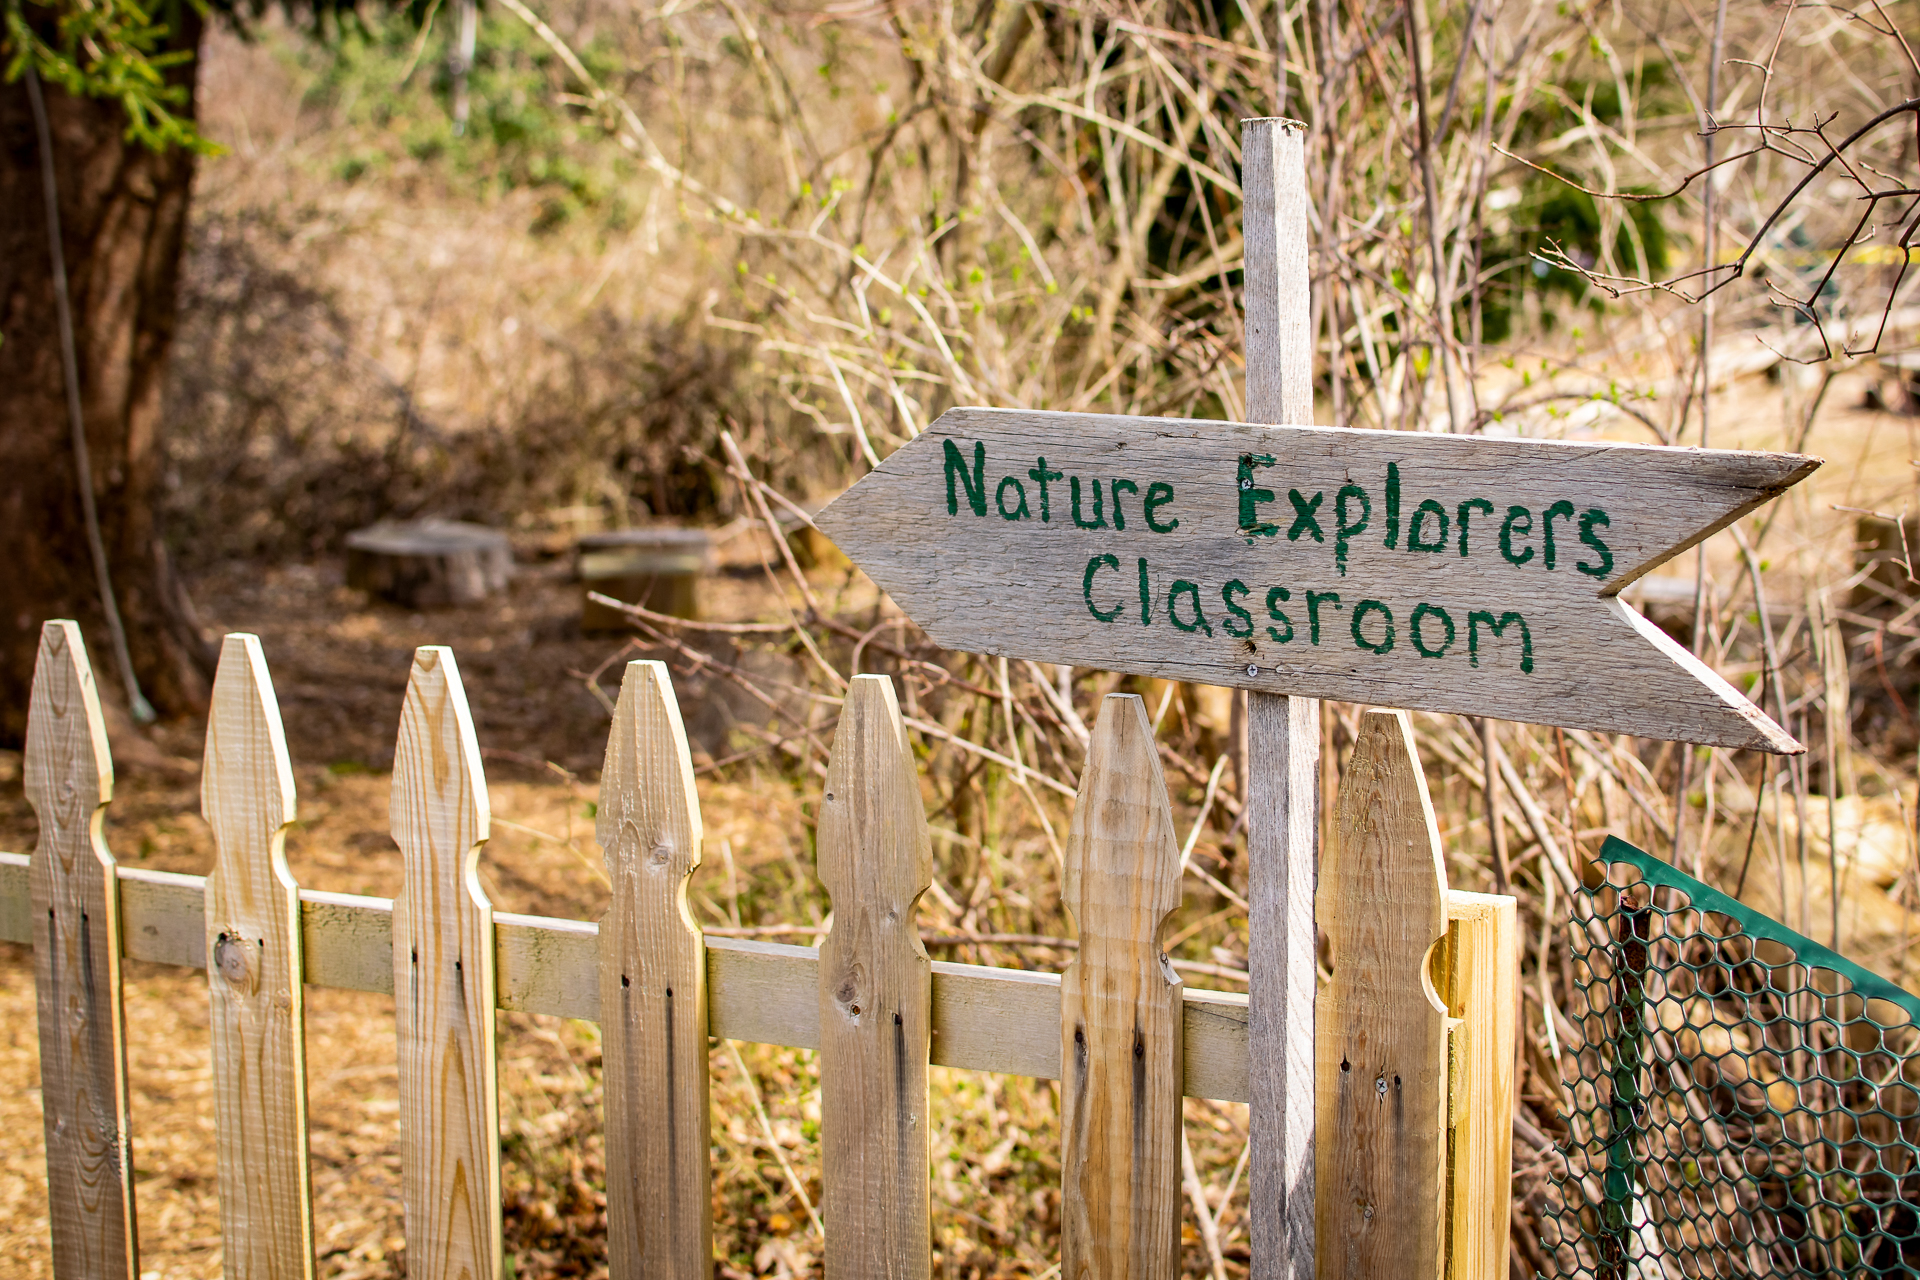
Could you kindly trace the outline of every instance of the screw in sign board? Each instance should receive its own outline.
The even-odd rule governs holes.
[[[956,407],[821,512],[816,523],[941,646],[1200,683],[1784,753],[1802,750],[1792,737],[1714,672],[1616,597],[1625,585],[1786,490],[1822,464],[1803,455]]]

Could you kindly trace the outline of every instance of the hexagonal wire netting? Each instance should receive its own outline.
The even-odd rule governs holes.
[[[1920,998],[1618,838],[1609,838],[1597,859],[1606,881],[1575,896],[1571,929],[1576,1043],[1560,1045],[1565,1123],[1540,1215],[1542,1249],[1557,1280],[1675,1280],[1699,1277],[1849,1277],[1920,1274]]]

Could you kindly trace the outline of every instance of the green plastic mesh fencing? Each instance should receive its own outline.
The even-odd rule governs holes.
[[[1571,929],[1574,1008],[1567,1011],[1578,1042],[1559,1044],[1567,1133],[1550,1156],[1551,1176],[1537,1203],[1541,1250],[1551,1277],[1584,1280],[1678,1280],[1697,1277],[1860,1277],[1920,1276],[1920,998],[1615,837],[1599,855],[1606,881],[1575,896]]]

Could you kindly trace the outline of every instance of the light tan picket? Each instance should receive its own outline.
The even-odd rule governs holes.
[[[214,866],[204,889],[211,1043],[224,1272],[237,1280],[297,1280],[314,1275],[306,1102],[303,984],[299,891],[285,860],[284,831],[295,815],[295,786],[278,707],[258,637],[233,633],[225,638],[211,699],[202,782],[202,810],[215,838]]]
[[[1517,901],[1511,896],[1450,891],[1447,896],[1448,934],[1435,982],[1453,1018],[1449,1061],[1448,1230],[1447,1280],[1499,1280],[1507,1274],[1509,1255],[1518,963]]]
[[[821,945],[819,992],[823,1201],[828,1280],[923,1280],[931,1274],[929,1198],[930,1133],[928,1075],[932,965],[916,932],[916,903],[931,881],[931,843],[914,764],[891,681],[885,676],[857,676],[848,689],[835,735],[818,826],[818,873],[833,903],[833,927]]]
[[[1179,1268],[1182,983],[1167,963],[1159,940],[1166,920],[1180,904],[1181,852],[1144,702],[1136,694],[1105,697],[1089,746],[1065,854],[1065,903],[1077,923],[1080,949],[1061,980],[1063,1186],[1061,1261],[1062,1280],[1168,1280]]]
[[[61,619],[43,625],[30,702],[24,765],[25,790],[41,829],[30,870],[48,1189],[55,1276],[65,1280],[122,1280],[137,1273],[137,1249],[121,982],[119,899],[116,866],[102,835],[103,808],[112,798],[113,772],[97,689],[78,625]]]
[[[1333,979],[1318,999],[1316,1071],[1318,1091],[1316,1189],[1317,1274],[1324,1280],[1400,1280],[1441,1275],[1444,1235],[1447,1009],[1436,1000],[1428,977],[1429,949],[1446,932],[1446,888],[1439,839],[1407,712],[1373,710],[1365,713],[1336,805],[1334,843],[1326,850],[1317,906],[1332,951]]]
[[[415,655],[400,720],[390,806],[390,829],[403,855],[404,887],[394,903],[392,936],[408,1274],[416,1280],[493,1280],[501,1274],[502,1238],[494,1016],[496,1001],[492,911],[476,875],[478,849],[488,836],[489,809],[477,742],[453,653],[443,646],[422,646]]]
[[[612,904],[600,927],[600,1000],[607,1144],[608,1257],[613,1280],[694,1280],[712,1272],[709,1170],[709,1106],[705,948],[686,906],[687,879],[701,860],[701,819],[691,759],[667,667],[656,660],[628,663],[608,742],[596,826],[612,885]]]

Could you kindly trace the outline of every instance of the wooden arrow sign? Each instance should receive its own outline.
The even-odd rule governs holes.
[[[1788,753],[1802,750],[1793,737],[1616,595],[1628,583],[1805,478],[1821,460],[1795,455],[956,407],[820,513],[817,524],[937,642],[949,648],[1267,691]]]

